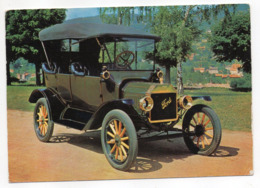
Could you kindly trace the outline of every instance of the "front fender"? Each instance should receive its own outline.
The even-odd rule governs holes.
[[[118,99],[120,100],[110,101],[106,102],[101,105],[98,109],[92,116],[90,120],[88,122],[83,129],[83,130],[96,129],[100,128],[102,124],[102,122],[106,114],[110,111],[114,109],[118,109],[122,110],[128,114],[132,118],[139,115],[137,113],[134,109],[132,105],[134,104],[134,101],[131,99]]]
[[[199,99],[207,101],[212,101],[212,98],[209,96],[192,96],[192,100],[196,100]]]

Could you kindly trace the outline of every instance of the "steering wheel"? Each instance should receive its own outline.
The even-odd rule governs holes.
[[[118,56],[117,54],[115,66],[118,68],[127,68],[131,69],[130,66],[133,62],[135,58],[135,57],[134,53],[131,51],[125,51],[121,52]]]

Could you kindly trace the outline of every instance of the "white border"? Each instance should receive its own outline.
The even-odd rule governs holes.
[[[0,0],[0,13],[1,17],[0,24],[0,49],[0,76],[1,74],[0,83],[0,115],[1,120],[0,127],[0,187],[24,187],[28,188],[37,186],[38,187],[72,187],[99,187],[103,186],[110,187],[148,187],[186,187],[190,186],[195,187],[208,187],[213,188],[218,187],[259,187],[260,183],[259,179],[259,166],[260,154],[259,147],[259,135],[260,131],[259,124],[260,120],[259,111],[259,93],[260,88],[257,82],[259,78],[260,63],[259,52],[260,49],[259,24],[258,18],[260,18],[259,1],[255,0],[248,0],[244,1],[240,0],[195,0],[197,1],[191,0],[174,1],[166,0],[162,2],[161,0],[106,0],[90,0],[66,0]],[[249,4],[251,11],[252,51],[253,89],[252,96],[253,106],[252,110],[253,114],[253,129],[254,151],[254,176],[228,177],[196,178],[182,178],[162,179],[142,180],[90,181],[64,182],[38,183],[8,183],[8,170],[7,147],[6,93],[6,70],[5,66],[6,62],[5,53],[5,11],[11,9],[22,9],[45,8],[78,8],[97,7],[130,6],[167,5],[208,4],[235,4],[233,3],[244,4]]]

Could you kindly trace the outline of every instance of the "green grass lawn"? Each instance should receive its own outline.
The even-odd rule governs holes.
[[[184,94],[189,95],[196,96],[201,95],[208,95],[212,97],[212,101],[210,102],[199,100],[194,101],[194,104],[198,103],[202,103],[207,105],[214,109],[218,115],[222,125],[222,128],[225,129],[234,130],[251,131],[251,92],[237,92],[222,88],[203,88],[205,89],[193,90],[186,90]],[[7,86],[7,103],[8,109],[14,109],[28,111],[33,111],[34,107],[34,104],[29,103],[28,99],[31,93],[34,89],[41,88],[34,86]]]
[[[27,111],[33,111],[35,104],[32,104],[28,102],[29,97],[33,90],[41,88],[42,87],[32,86],[17,85],[15,86],[7,86],[7,108],[9,109],[13,109]]]
[[[206,88],[198,90],[186,90],[184,94],[191,95],[208,95],[212,97],[212,102],[207,102],[200,100],[193,101],[196,103],[202,103],[207,105],[211,107],[216,112],[219,117],[223,129],[248,131],[251,131],[251,92],[242,92],[232,91],[228,89],[222,88]]]

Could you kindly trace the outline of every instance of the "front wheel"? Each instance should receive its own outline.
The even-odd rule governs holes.
[[[44,142],[48,142],[50,139],[53,133],[54,124],[52,120],[50,115],[50,111],[49,107],[45,98],[40,98],[37,102],[35,107],[34,114],[34,129],[37,137],[40,141]]]
[[[135,128],[133,123],[129,116],[125,112],[121,110],[116,109],[109,112],[105,117],[102,124],[101,137],[102,148],[105,155],[107,159],[111,166],[119,170],[125,171],[129,169],[135,160],[137,155],[138,147],[137,137]]]
[[[191,152],[200,154],[205,155],[210,155],[215,152],[219,145],[221,140],[221,134],[222,134],[220,121],[218,117],[214,111],[209,107],[205,105],[195,105],[186,113],[183,122],[183,132],[184,140],[187,146]]]

